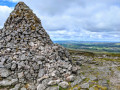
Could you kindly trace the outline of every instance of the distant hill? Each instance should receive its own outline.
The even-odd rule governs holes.
[[[102,53],[100,52],[109,53],[120,53],[120,42],[106,42],[102,41],[104,42],[100,41],[102,42],[96,41],[54,41],[54,42],[59,44],[67,48],[71,49],[75,49],[85,51],[95,52],[99,52]]]

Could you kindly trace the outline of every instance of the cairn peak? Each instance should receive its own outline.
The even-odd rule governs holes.
[[[40,27],[38,28],[42,27],[40,19],[36,16],[30,8],[23,2],[19,2],[15,7],[13,11],[12,10],[12,14],[11,12],[10,15],[5,24],[5,26],[7,25],[11,26],[7,28],[11,29],[9,28],[12,27],[10,28],[17,27],[15,26],[20,24],[20,26],[25,27],[27,26],[24,26],[30,23],[31,23],[32,30],[35,30],[37,25],[38,26]],[[6,26],[5,28],[7,29]]]
[[[24,2],[20,2],[15,6],[15,10],[26,9],[30,9]]]
[[[4,23],[4,28],[2,29],[6,32],[9,32],[9,35],[14,34],[14,37],[15,35],[17,39],[19,37],[20,40],[18,41],[23,41],[24,39],[24,42],[26,38],[30,40],[31,37],[31,40],[33,40],[33,38],[38,40],[41,44],[53,44],[53,43],[50,38],[49,36],[42,26],[40,19],[36,16],[30,8],[23,2],[19,2],[16,6],[14,10],[10,13],[10,15],[7,20],[5,24]],[[21,36],[25,35],[24,38]],[[29,34],[30,36],[29,38],[28,36]]]

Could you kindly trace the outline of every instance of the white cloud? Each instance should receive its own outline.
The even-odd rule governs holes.
[[[9,15],[12,10],[13,9],[7,6],[0,6],[0,28],[2,28],[4,24],[4,23],[8,17]]]
[[[22,1],[20,0],[2,0],[5,1],[16,2]]]

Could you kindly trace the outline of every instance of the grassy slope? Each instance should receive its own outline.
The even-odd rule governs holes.
[[[72,55],[79,55],[77,56],[82,55],[89,57],[93,57],[95,61],[113,61],[120,62],[120,53],[104,53],[98,52],[100,53],[96,52],[98,53],[93,52],[89,52],[78,50],[68,49],[69,53]],[[98,58],[98,57],[102,57],[103,58]],[[103,57],[104,56],[106,57]],[[112,58],[111,59],[111,57],[112,57]],[[116,57],[118,58],[115,58]]]
[[[69,54],[79,55],[92,56],[99,56],[104,55],[116,57],[120,57],[120,53],[116,53],[102,52],[95,52],[82,50],[70,49],[67,50],[71,53]]]

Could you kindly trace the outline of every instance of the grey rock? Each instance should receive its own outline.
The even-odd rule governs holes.
[[[72,67],[72,71],[73,73],[77,73],[77,69],[78,71],[77,67]]]
[[[91,75],[89,76],[90,80],[92,80],[93,81],[97,79],[98,78],[93,75]]]
[[[58,46],[53,46],[52,49],[57,50],[58,48]]]
[[[2,87],[6,86],[9,86],[14,85],[18,83],[18,79],[13,79],[11,80],[4,80],[0,81],[0,86],[4,86]]]
[[[10,69],[12,64],[10,63],[3,65],[8,69]]]
[[[84,80],[86,77],[83,75],[81,75],[81,79]]]
[[[95,90],[94,87],[90,87],[89,90]]]
[[[39,84],[37,87],[37,90],[45,90],[46,88],[43,84]]]
[[[76,61],[76,65],[77,65],[81,66],[82,64],[80,61]]]
[[[69,76],[65,79],[69,82],[71,82],[75,80],[75,76],[71,75],[72,76]]]
[[[4,67],[3,63],[0,63],[0,68],[4,68]]]
[[[29,45],[33,47],[34,47],[35,43],[34,45],[34,42],[30,42]]]
[[[53,71],[50,75],[53,77],[57,76],[56,75],[56,71]]]
[[[14,88],[10,89],[11,90],[19,90],[20,88],[20,84],[16,84]]]
[[[19,78],[19,82],[22,83],[26,83],[26,82],[24,78]]]
[[[26,58],[25,54],[22,54],[22,56],[20,56],[20,60],[25,60]]]
[[[18,64],[18,69],[20,69],[26,66],[24,62],[22,61],[16,64]]]
[[[83,83],[81,86],[80,84],[81,88],[85,88],[85,89],[89,88],[89,83]]]
[[[40,69],[38,75],[39,78],[43,76],[45,73],[45,69]]]
[[[4,65],[3,65],[6,59],[1,57],[0,60],[1,58],[0,63],[0,68],[4,68]]]
[[[65,68],[71,70],[72,66],[70,63],[71,62],[62,61],[64,60],[59,60],[58,63],[60,63],[60,67]]]
[[[36,90],[36,85],[32,83],[28,84],[27,90]]]
[[[48,86],[48,82],[49,82],[53,79],[51,78],[46,78],[48,79],[44,79],[42,82],[42,84],[45,84],[43,85]]]
[[[50,60],[55,60],[56,55],[54,54],[50,56],[49,57]]]
[[[75,88],[72,89],[74,90],[79,90],[79,87],[75,87]],[[81,89],[80,88],[80,90],[81,90]]]
[[[7,77],[12,73],[10,71],[4,68],[0,68],[0,76],[3,77]]]
[[[6,59],[1,57],[0,59],[2,60],[0,60],[2,64],[6,61]]]
[[[102,86],[107,87],[109,86],[107,80],[103,79],[105,80],[100,80],[99,79],[98,84]]]
[[[38,79],[37,80],[38,83],[44,80],[45,79],[46,79],[50,76],[45,75],[47,76],[44,76]]]
[[[68,88],[69,85],[68,82],[62,81],[64,82],[59,83],[58,85],[62,87],[63,88]]]
[[[22,72],[20,73],[18,73],[18,78],[22,78],[24,75],[24,73]]]
[[[82,81],[81,77],[79,76],[78,75],[74,82],[71,83],[71,85],[72,87],[76,85],[81,83]]]
[[[17,66],[14,62],[11,67],[11,70],[15,70]]]
[[[40,61],[36,62],[41,65],[43,63]]]
[[[33,70],[38,70],[39,69],[39,65],[35,65],[33,68],[35,69]]]
[[[19,90],[28,90],[24,87],[23,87]]]
[[[45,59],[45,56],[36,56],[36,59],[42,61],[46,60]]]
[[[59,86],[54,86],[56,87],[49,87],[45,90],[59,90]]]
[[[48,82],[48,85],[52,85],[50,86],[58,84],[61,80],[59,79],[57,80],[52,80]]]

